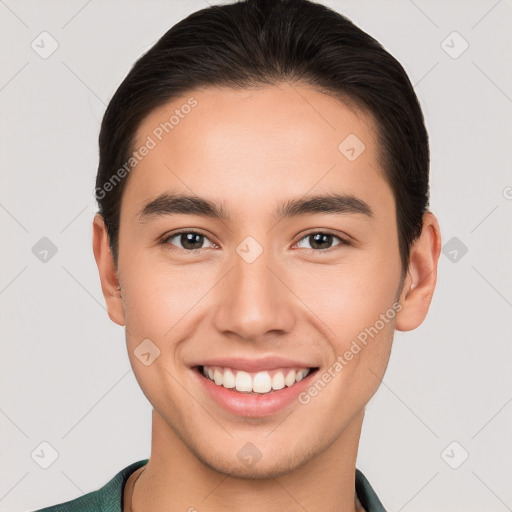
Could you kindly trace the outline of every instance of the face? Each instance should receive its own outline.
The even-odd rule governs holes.
[[[193,91],[150,114],[139,127],[135,147],[152,147],[132,170],[123,193],[120,222],[118,276],[122,291],[120,301],[109,303],[110,316],[126,326],[128,352],[136,378],[164,427],[172,430],[199,460],[221,472],[253,478],[271,476],[294,470],[324,451],[357,419],[376,390],[387,365],[399,306],[401,272],[394,198],[379,165],[375,126],[371,118],[361,111],[304,86],[281,85],[250,90],[212,89]],[[238,370],[249,372],[249,384],[282,386],[281,374],[291,383],[291,368],[317,369],[279,390],[252,394],[229,389]],[[166,201],[162,194],[199,198],[210,203],[209,207],[189,201]],[[204,365],[209,366],[214,378],[227,385],[217,385],[199,372]],[[243,450],[260,459],[253,466],[241,463]],[[161,126],[175,113],[171,128]],[[248,377],[240,374],[240,390]],[[269,370],[267,375],[255,377],[259,370]],[[330,200],[315,200],[320,196],[330,196]],[[300,200],[295,208],[285,208]]]

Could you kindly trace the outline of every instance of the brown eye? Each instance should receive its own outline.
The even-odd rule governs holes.
[[[172,234],[164,239],[163,243],[171,245],[176,245],[180,249],[190,251],[202,249],[205,240],[209,240],[206,236],[200,233],[192,231],[184,231]]]
[[[345,241],[341,238],[331,233],[319,232],[309,234],[304,237],[297,243],[299,247],[303,240],[307,241],[310,245],[310,247],[305,247],[320,251],[328,249],[332,247],[333,240],[335,239],[339,240],[339,243],[333,245],[338,245],[345,244]]]

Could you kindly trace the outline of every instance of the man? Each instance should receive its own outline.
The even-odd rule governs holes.
[[[381,511],[385,508],[355,463],[365,407],[385,374],[395,330],[414,330],[425,319],[435,286],[441,234],[435,217],[428,209],[429,143],[418,101],[403,68],[376,41],[333,10],[306,0],[252,0],[199,10],[172,28],[136,63],[114,95],[105,113],[100,134],[100,160],[96,186],[99,209],[93,223],[93,248],[110,319],[125,327],[128,352],[136,378],[153,408],[151,457],[126,467],[101,489],[44,511],[254,511]]]

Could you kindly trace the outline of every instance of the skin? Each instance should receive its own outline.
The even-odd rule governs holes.
[[[205,510],[212,511],[286,511],[299,510],[348,511],[363,510],[354,493],[355,465],[365,405],[376,392],[388,363],[394,330],[412,330],[424,321],[434,292],[441,241],[438,223],[431,211],[424,215],[422,234],[411,247],[411,261],[403,283],[393,194],[379,165],[375,125],[371,116],[304,85],[279,84],[251,90],[211,89],[192,91],[149,114],[137,132],[137,148],[155,128],[193,95],[199,104],[132,170],[122,197],[118,268],[114,265],[102,216],[96,215],[93,224],[93,247],[109,315],[113,321],[126,327],[126,341],[132,368],[141,388],[153,407],[151,456],[133,491],[133,511]],[[353,341],[398,299],[401,310],[307,406],[296,402],[263,419],[235,416],[216,405],[197,383],[189,365],[202,359],[231,355],[257,358],[275,354],[310,362],[325,372]],[[276,221],[271,212],[286,199],[327,192],[349,193],[365,201],[373,211],[373,218],[359,213],[307,215]],[[222,205],[230,216],[229,222],[192,215],[168,215],[142,223],[136,217],[144,204],[164,191],[199,195]],[[193,255],[181,246],[179,235],[160,245],[158,239],[179,229],[189,229],[206,235],[201,249]],[[337,147],[350,134],[356,134],[367,148],[355,161],[349,161]],[[249,235],[263,247],[263,253],[250,265],[236,253],[236,247]],[[148,337],[162,352],[149,367],[142,365],[133,352]],[[322,255],[309,236],[324,230],[351,241],[347,246],[334,237],[330,246]],[[251,468],[241,463],[236,453],[249,441],[261,451],[261,459]],[[136,471],[126,489],[131,491]]]

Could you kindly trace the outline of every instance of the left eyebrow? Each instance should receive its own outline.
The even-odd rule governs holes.
[[[308,196],[288,200],[277,208],[274,215],[278,220],[305,215],[326,214],[362,214],[372,218],[374,213],[368,204],[354,195],[331,194]],[[196,215],[229,221],[229,216],[222,206],[199,196],[163,193],[143,206],[138,213],[139,221],[144,222],[155,217],[175,214]]]
[[[308,196],[287,201],[287,202],[279,207],[276,212],[276,216],[279,220],[286,218],[303,215],[326,214],[362,214],[373,218],[373,212],[369,205],[364,201],[352,195],[333,194]]]

